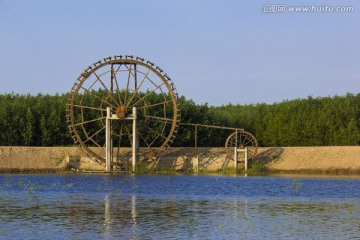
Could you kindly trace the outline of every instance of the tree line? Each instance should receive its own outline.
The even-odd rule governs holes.
[[[348,94],[344,96],[324,97],[309,97],[305,99],[285,100],[279,103],[269,104],[264,103],[241,105],[230,104],[221,106],[208,106],[208,104],[198,104],[182,96],[178,99],[181,110],[181,121],[187,123],[193,123],[242,128],[252,133],[257,139],[261,146],[324,146],[347,145],[355,146],[360,144],[360,93],[358,94]],[[65,110],[68,94],[60,94],[50,95],[46,94],[26,95],[9,93],[0,95],[0,145],[5,146],[69,146],[74,144],[68,131]],[[232,131],[214,129],[198,128],[198,146],[223,146],[227,137]],[[181,126],[173,146],[194,146],[194,128],[190,126]]]
[[[232,126],[241,126],[253,133],[262,146],[338,146],[347,145],[354,146],[360,144],[360,93],[356,95],[350,93],[345,96],[323,97],[314,98],[310,96],[306,99],[285,100],[279,103],[269,104],[262,103],[253,105],[234,105],[230,104],[225,106],[209,108],[209,112],[215,116],[219,117],[224,124]]]

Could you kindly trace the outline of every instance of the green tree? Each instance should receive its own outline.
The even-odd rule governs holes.
[[[346,131],[347,139],[346,145],[359,145],[360,143],[360,132],[356,121],[353,117],[347,125]]]
[[[33,141],[33,131],[34,133],[33,120],[34,120],[32,114],[30,107],[28,107],[27,110],[25,118],[25,129],[23,129],[22,134],[22,136],[24,140],[24,144],[27,146],[28,146],[32,145]]]

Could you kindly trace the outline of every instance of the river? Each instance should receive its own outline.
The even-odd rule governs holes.
[[[110,175],[86,174],[55,174],[53,175],[0,175],[0,239],[214,239],[353,239],[360,238],[360,178],[325,178],[267,177],[169,175],[139,175],[117,174]]]

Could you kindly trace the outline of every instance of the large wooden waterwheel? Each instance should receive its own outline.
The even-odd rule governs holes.
[[[83,71],[73,86],[67,104],[67,118],[69,130],[75,143],[79,145],[90,157],[99,162],[105,162],[105,130],[106,108],[110,107],[113,113],[126,114],[133,107],[137,107],[139,120],[138,127],[139,140],[142,147],[154,148],[158,151],[169,147],[175,138],[180,122],[180,111],[177,102],[178,97],[174,84],[171,79],[160,67],[145,59],[128,55],[121,55],[102,59],[96,62]],[[132,143],[132,136],[131,121],[115,121],[112,127],[113,147],[130,147]]]

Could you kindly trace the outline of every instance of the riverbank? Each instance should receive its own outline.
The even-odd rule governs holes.
[[[360,174],[360,146],[330,146],[328,147],[291,147],[259,148],[258,155],[250,161],[250,165],[259,167],[260,166],[268,172],[275,173],[316,173],[339,174]],[[89,158],[77,147],[0,147],[0,172],[28,173],[43,172],[57,172],[66,170],[83,171],[100,171],[106,168],[93,161]],[[194,148],[171,148],[168,152],[157,161],[153,162],[149,167],[150,171],[192,171],[194,164]],[[225,148],[199,148],[199,170],[206,172],[225,172],[234,166],[233,160],[226,158]],[[125,161],[131,161],[131,149],[121,149],[124,154]],[[243,164],[239,163],[239,169],[243,169]]]

